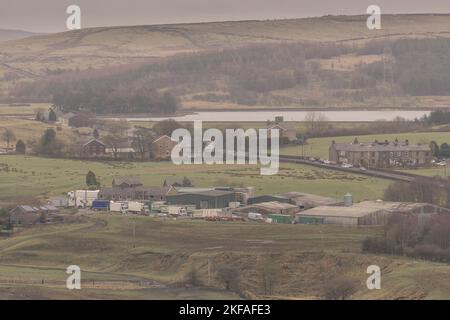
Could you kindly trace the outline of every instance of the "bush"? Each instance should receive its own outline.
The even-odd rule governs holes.
[[[239,292],[240,286],[240,276],[239,271],[237,268],[230,266],[223,266],[218,269],[217,273],[217,277],[220,282],[224,285],[226,290],[230,291]]]
[[[345,300],[357,291],[358,286],[358,282],[349,277],[345,276],[340,276],[342,277],[335,278],[331,280],[326,282],[324,290],[324,298],[328,300]]]

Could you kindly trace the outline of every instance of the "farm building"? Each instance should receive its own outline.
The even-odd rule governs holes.
[[[260,203],[271,202],[275,201],[281,203],[290,203],[289,199],[285,197],[281,196],[271,195],[261,195],[259,196],[255,196],[248,199],[247,204],[250,205],[256,204]]]
[[[283,203],[274,201],[260,203],[252,205],[253,208],[256,208],[257,212],[265,214],[291,215],[294,215],[297,211],[298,213],[299,209],[297,206],[287,203]]]
[[[299,192],[287,192],[279,195],[278,196],[287,198],[291,204],[295,205],[301,208],[307,209],[316,207],[321,206],[335,206],[342,205],[343,201],[334,198],[311,194]]]
[[[294,220],[292,215],[280,214],[271,214],[267,217],[272,220],[272,223],[285,224],[291,224],[293,220]]]
[[[232,191],[214,190],[201,192],[193,193],[183,193],[173,194],[166,196],[168,205],[195,205],[197,209],[206,209],[223,208],[228,207],[230,202],[235,202],[237,197],[236,193]]]
[[[167,195],[174,189],[171,187],[148,187],[139,186],[135,187],[120,187],[102,188],[98,195],[98,199],[105,200],[121,201],[132,200],[162,201],[166,201]]]
[[[240,215],[251,212],[258,213],[266,215],[290,215],[292,216],[296,213],[300,211],[300,208],[292,204],[274,201],[270,201],[268,202],[258,203],[239,208],[233,211],[235,214]]]
[[[274,201],[282,203],[286,203],[294,205],[298,207],[307,209],[319,206],[323,206],[334,205],[334,206],[343,204],[343,201],[333,198],[310,194],[299,192],[287,192],[277,195],[264,195],[252,197],[248,199],[248,204],[254,204]]]
[[[298,223],[313,224],[321,224],[356,225],[383,225],[387,222],[389,215],[395,213],[416,214],[421,218],[425,218],[432,214],[448,212],[450,210],[433,205],[424,203],[383,202],[385,201],[366,201],[349,206],[321,206],[298,213],[296,219]]]
[[[138,187],[143,186],[141,179],[137,176],[116,176],[115,178],[114,176],[112,183],[112,187],[129,188],[134,187]]]
[[[10,211],[10,220],[12,224],[31,225],[36,223],[40,221],[41,217],[45,214],[55,214],[59,213],[59,209],[51,205],[35,206],[22,205],[17,207]]]

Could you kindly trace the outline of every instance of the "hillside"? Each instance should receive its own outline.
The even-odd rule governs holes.
[[[174,54],[236,46],[254,43],[294,42],[305,41],[363,41],[388,35],[392,37],[437,36],[450,36],[450,15],[383,15],[383,30],[370,31],[366,27],[366,16],[330,16],[315,18],[280,20],[224,22],[166,25],[92,28],[33,37],[0,44],[0,61],[14,67],[38,74],[45,68],[80,68],[97,67],[114,64],[134,62],[152,58],[169,56]]]
[[[216,272],[224,265],[235,268],[240,276],[240,290],[255,298],[278,299],[324,299],[324,289],[336,278],[345,277],[353,280],[356,286],[355,299],[448,299],[450,295],[449,278],[450,267],[445,264],[409,259],[401,257],[361,254],[360,243],[367,235],[378,233],[378,228],[347,228],[332,226],[294,225],[270,225],[262,223],[216,223],[204,221],[162,220],[148,217],[112,216],[98,215],[75,223],[28,229],[0,242],[0,298],[76,298],[157,299],[170,297],[180,299],[206,297],[212,299],[233,297],[231,293],[222,291],[224,285],[216,278]],[[83,290],[63,291],[66,277],[64,270],[70,264],[79,265],[82,270]],[[382,290],[369,291],[365,284],[367,277],[366,268],[374,263],[382,268]],[[158,281],[165,286],[146,291],[132,286],[134,280]],[[196,269],[197,285],[185,291],[180,284],[191,281],[190,271]],[[266,290],[262,279],[269,276],[273,277],[271,291]],[[134,220],[136,224],[135,238],[131,237]],[[325,235],[321,241],[318,230]],[[106,290],[114,284],[115,291]],[[211,272],[208,278],[208,260]],[[16,279],[22,279],[17,283],[12,283]]]
[[[38,34],[21,30],[1,29],[0,30],[0,42],[4,41],[15,40],[16,40],[37,35]]]
[[[60,84],[61,79],[51,82],[49,87],[42,91],[27,87],[11,93],[22,81],[46,80],[50,77],[75,70],[117,68],[98,74],[77,75],[82,86],[90,79],[94,85],[108,83],[104,88],[104,92],[115,92],[115,97],[124,98],[119,89],[124,82],[128,87],[121,92],[133,93],[137,89],[171,90],[181,99],[183,108],[236,108],[252,106],[270,107],[283,106],[364,106],[368,107],[431,106],[449,106],[446,70],[436,63],[445,59],[439,49],[446,48],[450,34],[450,15],[425,15],[383,15],[382,30],[372,32],[366,28],[366,16],[331,16],[312,18],[283,20],[220,22],[167,25],[92,28],[0,43],[0,95],[3,101],[47,102],[56,92],[63,92],[63,88],[55,89],[54,83]],[[370,47],[374,41],[387,39],[393,43],[405,38],[444,42],[442,46],[433,42],[434,60],[429,60],[426,52],[422,56],[413,56],[403,62],[402,55],[409,50],[403,46],[392,55]],[[439,88],[429,88],[420,82],[409,84],[414,68],[407,72],[419,59],[428,59],[430,67],[422,76],[437,78],[443,85]],[[395,79],[403,82],[386,89],[386,79],[380,79],[380,68],[385,60],[393,62],[393,70],[404,71]],[[325,54],[313,48],[317,44],[324,46]],[[372,65],[366,70],[357,70],[361,64]],[[369,45],[366,55],[358,49]],[[418,47],[425,52],[429,46],[425,44]],[[130,65],[119,71],[117,65]],[[104,77],[111,73],[116,81]],[[369,80],[363,73],[371,73]],[[78,86],[71,83],[70,88]]]

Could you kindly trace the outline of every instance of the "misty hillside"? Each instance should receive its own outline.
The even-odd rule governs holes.
[[[87,68],[135,62],[182,53],[240,46],[249,44],[312,41],[361,41],[385,37],[450,36],[450,15],[383,15],[382,30],[368,30],[366,26],[367,16],[329,16],[318,18],[254,21],[219,22],[187,24],[118,27],[89,28],[73,31],[33,37],[3,44],[0,43],[0,62],[40,75],[47,68]]]
[[[16,85],[12,91],[15,98],[21,101],[50,101],[66,110],[75,111],[85,110],[96,113],[173,113],[180,106],[175,100],[180,98],[184,107],[191,105],[225,105],[286,107],[291,106],[325,107],[329,105],[375,107],[386,106],[386,99],[390,99],[396,104],[392,107],[411,107],[415,105],[407,98],[441,96],[450,98],[450,38],[423,38],[421,39],[373,40],[359,46],[341,43],[294,43],[249,45],[237,48],[186,54],[146,63],[92,70],[56,73],[34,82]]]
[[[31,32],[19,30],[0,29],[0,42],[4,41],[15,40],[16,40],[28,37],[35,36],[36,34]]]
[[[129,105],[134,112],[163,111],[166,104],[173,113],[174,97],[181,102],[177,107],[194,108],[289,107],[339,106],[388,107],[450,106],[449,54],[450,15],[431,15],[383,15],[382,30],[371,31],[366,28],[366,16],[331,16],[316,18],[264,21],[248,21],[167,25],[95,28],[33,37],[0,44],[0,95],[1,101],[58,102],[73,110],[82,107],[97,112],[126,112],[123,105]],[[151,97],[152,107],[145,106],[145,97]]]

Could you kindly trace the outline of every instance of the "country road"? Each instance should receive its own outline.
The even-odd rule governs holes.
[[[364,171],[358,168],[344,168],[340,166],[321,163],[317,161],[313,161],[305,159],[301,159],[297,157],[293,156],[289,156],[281,155],[279,159],[280,163],[292,163],[303,164],[322,168],[339,171],[347,172],[355,174],[366,175],[374,177],[383,178],[397,181],[410,182],[420,179],[429,180],[435,182],[434,178],[408,173],[399,172],[383,169],[368,169]]]

